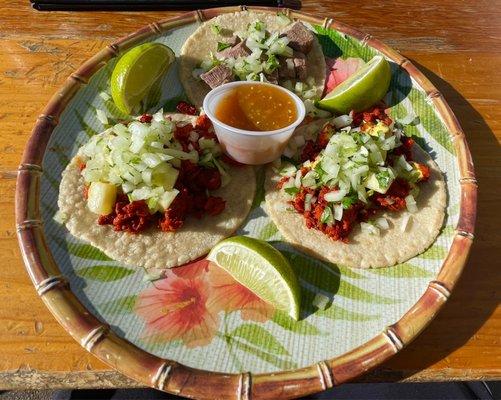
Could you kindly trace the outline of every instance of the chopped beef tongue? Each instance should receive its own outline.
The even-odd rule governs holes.
[[[303,53],[295,51],[292,58],[288,58],[280,57],[279,62],[278,75],[280,79],[293,79],[297,78],[304,81],[307,77],[306,61],[306,57]]]
[[[225,83],[230,82],[234,80],[232,72],[230,68],[222,64],[221,64],[214,67],[207,72],[200,75],[200,78],[206,83],[213,89]]]
[[[217,53],[219,57],[229,58],[233,58],[244,57],[250,55],[251,53],[250,51],[245,44],[245,42],[239,42],[233,46],[225,49]]]
[[[306,57],[303,53],[296,51],[294,51],[293,56],[293,62],[294,64],[296,77],[300,80],[306,80],[307,76]]]
[[[267,77],[268,82],[275,84],[278,84],[278,71],[276,68],[275,70],[268,74],[266,74],[266,79]]]
[[[305,54],[307,54],[311,49],[313,44],[314,38],[313,33],[300,22],[296,21],[285,29],[283,33],[289,40],[289,46],[293,49]]]
[[[295,69],[293,68],[289,68],[287,61],[287,58],[281,57],[279,57],[279,65],[278,72],[279,78],[284,79],[291,79],[295,78]],[[290,66],[293,67],[293,64],[292,59],[289,59]]]

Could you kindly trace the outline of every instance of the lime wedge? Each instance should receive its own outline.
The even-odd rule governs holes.
[[[159,43],[147,43],[137,46],[126,52],[118,61],[112,73],[110,84],[112,98],[118,108],[124,113],[129,114],[135,110],[140,103],[147,95],[151,89],[160,79],[175,59],[175,53],[168,47]]]
[[[318,107],[333,112],[345,114],[352,110],[359,111],[365,110],[382,99],[388,90],[391,78],[391,70],[388,62],[384,57],[377,55],[329,93],[321,100],[317,102]]]
[[[207,258],[217,264],[226,271],[233,276],[233,278],[246,287],[263,300],[274,306],[274,307],[287,313],[295,320],[299,320],[300,298],[300,288],[295,274],[287,260],[279,251],[266,242],[245,236],[237,236],[223,240],[212,249]]]

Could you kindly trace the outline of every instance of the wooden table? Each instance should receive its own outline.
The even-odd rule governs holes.
[[[459,119],[466,133],[474,159],[480,188],[476,240],[466,269],[450,300],[428,329],[411,345],[386,364],[359,381],[425,381],[501,379],[501,309],[499,305],[501,281],[501,218],[497,209],[501,192],[501,78],[501,1],[460,2],[453,0],[389,1],[380,2],[347,0],[321,1],[305,0],[303,11],[334,18],[373,35],[399,50],[414,62],[444,95]],[[0,172],[0,389],[92,387],[130,387],[138,385],[113,371],[79,346],[57,323],[39,299],[24,269],[17,243],[14,224],[14,196],[16,168],[36,117],[58,87],[77,66],[110,42],[147,24],[177,14],[172,12],[117,13],[63,12],[40,13],[30,9],[28,0],[12,0],[3,4],[0,10]]]

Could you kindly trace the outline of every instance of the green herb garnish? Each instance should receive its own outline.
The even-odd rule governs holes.
[[[342,205],[344,209],[348,209],[350,207],[358,201],[358,195],[356,194],[352,194],[345,196],[341,201],[341,205]]]
[[[331,208],[327,206],[324,210],[321,216],[321,222],[327,224],[333,221],[333,214]]]
[[[284,188],[284,190],[287,194],[291,195],[295,195],[295,194],[299,193],[300,189],[296,187],[286,187],[288,188]]]
[[[211,29],[214,33],[218,35],[222,33],[221,32],[222,28],[219,25],[215,24],[213,25],[211,25]]]
[[[376,174],[376,178],[381,188],[387,188],[389,185],[392,179],[392,178],[389,172],[387,171],[382,171]]]
[[[218,42],[217,45],[217,51],[219,52],[224,50],[230,47],[231,47],[231,45],[227,43],[222,42]]]

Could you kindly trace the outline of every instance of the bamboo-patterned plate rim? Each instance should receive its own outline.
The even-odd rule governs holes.
[[[340,356],[304,368],[276,373],[254,374],[247,372],[236,374],[211,372],[187,367],[179,363],[152,355],[118,336],[88,311],[71,291],[67,280],[61,273],[47,245],[43,230],[39,201],[43,159],[48,141],[64,109],[80,88],[88,83],[89,78],[107,62],[140,41],[186,24],[208,20],[220,14],[247,9],[276,13],[276,8],[241,6],[192,11],[146,26],[132,34],[116,41],[88,60],[69,77],[64,85],[54,96],[38,118],[24,152],[18,173],[16,192],[16,221],[18,237],[25,265],[39,295],[59,322],[82,346],[104,362],[127,376],[149,386],[172,393],[194,398],[255,399],[289,398],[302,396],[321,391],[353,379],[384,362],[411,342],[429,323],[447,300],[465,265],[473,239],[474,227],[476,216],[477,186],[472,159],[463,130],[441,93],[433,85],[411,62],[396,51],[374,38],[338,21],[328,18],[323,19],[288,9],[279,9],[291,17],[337,30],[351,36],[376,49],[407,71],[426,93],[427,99],[438,112],[451,135],[459,166],[461,195],[459,218],[452,245],[436,279],[430,282],[424,294],[396,323],[385,328],[380,334],[358,347]]]

